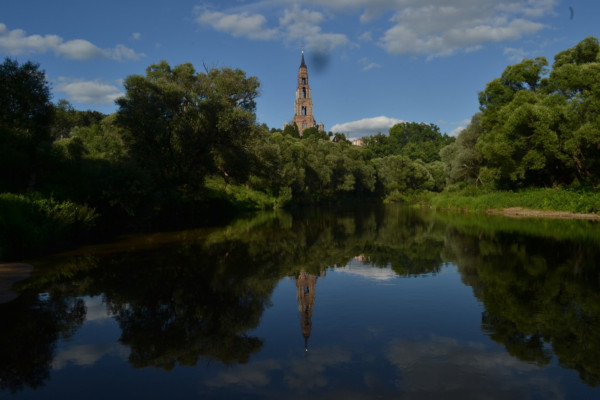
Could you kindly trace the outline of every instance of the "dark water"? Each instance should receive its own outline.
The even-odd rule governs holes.
[[[18,299],[0,305],[0,398],[71,398],[76,399],[189,398],[499,399],[588,399],[600,397],[600,224],[587,221],[517,220],[500,217],[467,216],[419,211],[393,207],[317,210],[303,215],[268,213],[221,228],[124,238],[115,244],[84,248],[72,253],[35,261],[33,276],[14,285]]]

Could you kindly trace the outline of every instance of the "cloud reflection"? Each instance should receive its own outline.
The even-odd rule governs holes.
[[[204,382],[207,386],[225,388],[234,386],[236,390],[259,389],[272,395],[276,392],[304,394],[311,393],[323,397],[325,391],[327,397],[362,398],[434,399],[528,399],[532,398],[559,399],[564,397],[557,382],[548,379],[537,366],[520,361],[502,351],[491,350],[480,343],[462,342],[452,338],[434,336],[423,340],[392,339],[380,354],[368,352],[369,346],[365,346],[361,351],[353,353],[340,347],[314,349],[304,356],[290,356],[282,360],[270,359],[257,361],[227,369]],[[360,371],[353,370],[352,365],[360,365]],[[531,378],[524,381],[525,374]],[[357,373],[363,376],[357,380]]]
[[[502,351],[490,351],[481,344],[475,343],[460,343],[457,339],[434,336],[428,340],[419,341],[397,340],[391,342],[386,357],[390,363],[396,366],[400,375],[399,387],[404,394],[404,399],[427,399],[431,398],[458,399],[522,399],[535,398],[556,399],[563,398],[557,384],[542,375],[541,369],[534,365],[523,362]],[[522,378],[525,371],[531,377],[528,381]],[[534,372],[540,371],[539,375]]]
[[[129,353],[129,349],[125,346],[115,343],[109,343],[105,344],[99,344],[77,345],[65,348],[58,351],[52,363],[52,369],[57,370],[64,368],[70,364],[81,366],[87,366],[95,364],[98,361],[105,356],[111,355],[119,357],[120,359],[127,360]]]
[[[360,276],[369,279],[379,281],[386,281],[394,279],[398,277],[397,273],[394,272],[390,267],[382,268],[364,264],[361,260],[353,260],[343,267],[336,268],[336,272],[342,272]]]

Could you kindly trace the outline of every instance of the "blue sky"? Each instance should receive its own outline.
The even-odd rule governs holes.
[[[52,86],[53,100],[68,99],[78,110],[92,109],[107,113],[117,111],[113,100],[123,94],[122,80],[132,74],[144,74],[147,66],[165,59],[171,66],[190,61],[200,72],[205,67],[238,67],[261,81],[261,92],[257,102],[257,118],[261,123],[280,128],[293,117],[296,82],[302,45],[305,51],[316,120],[324,123],[326,130],[343,132],[354,138],[386,131],[399,120],[438,124],[442,132],[455,135],[478,110],[477,94],[507,66],[523,59],[544,56],[551,62],[557,52],[573,46],[587,36],[600,36],[600,0],[319,0],[194,0],[95,1],[69,0],[1,0],[0,5],[0,56],[39,63]]]

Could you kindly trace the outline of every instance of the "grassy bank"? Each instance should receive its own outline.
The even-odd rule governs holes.
[[[0,193],[0,261],[16,260],[38,254],[51,251],[57,247],[72,246],[103,232],[111,234],[129,230],[168,229],[211,224],[230,219],[233,217],[262,210],[270,210],[281,207],[288,199],[283,196],[276,198],[242,185],[227,184],[222,178],[209,178],[206,182],[204,197],[198,200],[170,204],[170,208],[146,214],[141,213],[135,216],[118,220],[110,213],[100,215],[94,208],[68,201],[59,201],[38,193],[21,194],[7,193]]]
[[[52,246],[60,245],[68,241],[80,240],[93,228],[98,217],[94,209],[68,201],[64,202],[57,201],[52,198],[44,198],[37,194],[30,194],[26,195],[7,193],[0,193],[0,262],[8,257],[15,259],[29,254],[48,249]]]
[[[596,191],[573,190],[564,188],[540,189],[527,189],[515,192],[509,191],[482,191],[475,188],[469,188],[458,192],[426,193],[413,196],[410,202],[438,209],[483,212],[490,210],[501,210],[509,208],[518,207],[535,210],[572,212],[577,213],[589,213],[600,214],[600,192]]]

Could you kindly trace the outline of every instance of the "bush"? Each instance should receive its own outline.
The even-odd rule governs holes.
[[[13,257],[22,257],[27,256],[54,245],[63,244],[68,241],[79,238],[93,227],[98,216],[95,210],[86,206],[70,202],[60,202],[50,198],[44,198],[37,194],[25,195],[2,193],[0,197],[0,258]]]

